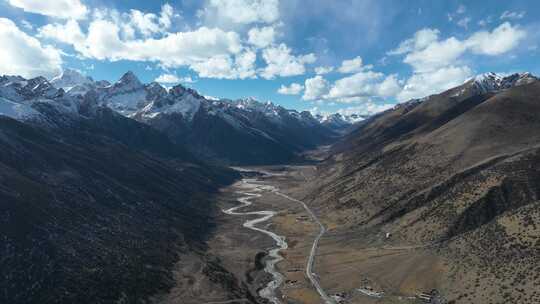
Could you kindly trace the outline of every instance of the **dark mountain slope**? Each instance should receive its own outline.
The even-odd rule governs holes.
[[[110,303],[142,303],[149,295],[165,290],[173,284],[170,270],[179,257],[178,252],[201,247],[211,225],[209,219],[212,209],[210,196],[220,184],[232,181],[234,174],[181,158],[171,151],[178,150],[165,138],[145,146],[147,151],[137,150],[143,144],[127,136],[120,142],[103,122],[118,119],[105,112],[94,121],[88,120],[74,130],[64,131],[40,129],[0,116],[0,207],[2,211],[0,221],[1,254],[0,267],[2,271],[0,303]],[[143,138],[148,131],[146,126],[119,118],[121,123],[114,123],[129,134],[133,132]],[[169,153],[169,158],[157,157],[160,152]]]
[[[189,148],[191,152],[201,157],[223,163],[246,165],[255,165],[285,163],[297,160],[301,152],[332,141],[339,135],[333,130],[323,126],[308,113],[291,112],[279,106],[263,104],[252,100],[248,100],[250,106],[254,108],[235,106],[232,101],[223,101],[209,105],[203,103],[191,120],[187,120],[181,113],[162,114],[149,118],[142,116],[134,117],[169,135],[172,140]],[[262,110],[256,107],[269,107],[270,109]],[[271,114],[263,111],[271,111]]]
[[[176,115],[163,115],[148,123],[149,124],[169,135],[171,139],[190,148],[195,155],[222,163],[243,164],[269,164],[288,161],[294,159],[295,155],[290,149],[274,139],[270,138],[259,130],[255,128],[248,122],[238,122],[243,124],[241,129],[237,128],[229,123],[221,117],[216,115],[209,115],[201,109],[194,117],[192,122],[188,125]]]

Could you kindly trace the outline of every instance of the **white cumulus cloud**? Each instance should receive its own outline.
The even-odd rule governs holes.
[[[395,104],[383,103],[377,103],[370,101],[357,105],[344,108],[338,110],[337,112],[343,115],[351,115],[355,114],[362,115],[373,115],[384,111],[393,108]]]
[[[445,40],[441,40],[433,41],[428,45],[420,49],[415,49],[405,57],[404,62],[410,64],[417,71],[421,71],[423,72],[435,70],[441,67],[443,67],[455,61],[467,50],[467,46],[461,41],[453,37],[451,37]]]
[[[399,55],[403,54],[417,50],[423,49],[439,39],[440,31],[436,29],[425,28],[420,30],[415,33],[413,37],[402,42],[400,44],[397,48],[388,52],[388,55]]]
[[[322,99],[324,95],[326,95],[329,89],[329,85],[328,81],[318,74],[316,77],[305,79],[305,90],[302,99],[309,101]]]
[[[190,76],[180,77],[174,74],[162,74],[153,81],[155,81],[159,83],[170,84],[183,82],[184,83],[193,83],[195,82]]]
[[[35,38],[30,36],[19,29],[10,19],[0,18],[0,74],[19,75],[29,78],[31,77],[42,76],[48,77],[56,75],[60,73],[62,64],[61,51],[51,46],[42,45],[40,41]]]
[[[344,60],[341,65],[338,69],[339,72],[344,74],[361,72],[363,70],[367,68],[370,68],[370,66],[363,66],[363,62],[362,57],[358,56],[356,57],[348,60]]]
[[[173,74],[162,74],[153,81],[155,81],[161,83],[176,83],[180,82],[180,78],[177,76]]]
[[[418,70],[435,69],[452,64],[467,51],[482,55],[499,55],[508,52],[514,48],[527,36],[526,32],[517,26],[512,26],[510,23],[506,22],[491,31],[480,31],[473,34],[468,38],[464,40],[460,40],[454,37],[451,37],[444,40],[439,39],[440,32],[435,29],[423,29],[417,32],[413,38],[406,40],[400,44],[398,48],[389,52],[390,55],[397,55],[406,54],[404,62],[410,64]]]
[[[149,36],[160,31],[160,26],[158,23],[158,16],[152,13],[144,13],[141,11],[134,9],[130,10],[130,20],[131,20],[130,24],[136,29],[144,36]]]
[[[173,8],[170,4],[166,3],[161,8],[160,16],[158,20],[159,24],[166,29],[170,27],[172,24],[172,17],[174,16],[174,12]]]
[[[7,0],[12,6],[20,8],[27,12],[65,19],[84,19],[88,12],[88,8],[78,0],[56,0],[52,1],[38,0]]]
[[[388,52],[389,55],[405,55],[403,61],[413,67],[413,75],[406,81],[402,92],[398,94],[398,99],[402,101],[413,98],[418,98],[437,93],[461,84],[473,74],[471,68],[464,64],[464,55],[471,54],[489,56],[495,56],[504,54],[516,48],[527,36],[527,32],[518,26],[513,26],[508,21],[489,31],[477,31],[465,39],[459,39],[455,37],[450,37],[446,39],[440,39],[440,32],[435,29],[423,29],[417,32],[413,37],[402,42],[397,49]]]
[[[93,59],[114,61],[121,60],[144,61],[157,62],[166,67],[174,68],[186,66],[199,73],[201,77],[224,78],[231,79],[253,77],[255,73],[255,66],[256,54],[251,51],[244,51],[240,37],[236,32],[222,30],[218,28],[212,28],[202,27],[192,31],[170,33],[160,38],[127,39],[122,37],[122,27],[113,20],[105,19],[94,19],[90,24],[85,35],[76,20],[69,20],[63,24],[50,24],[38,29],[41,37],[53,39],[70,44],[84,57]]]
[[[315,73],[318,75],[322,75],[330,73],[334,70],[334,67],[330,66],[320,66],[315,68]]]
[[[460,40],[454,37],[450,37],[444,40],[439,39],[440,32],[435,29],[423,29],[417,32],[413,38],[406,40],[400,44],[398,48],[389,52],[390,55],[395,55],[406,54],[404,62],[410,64],[418,71],[424,71],[435,70],[452,64],[467,52],[471,52],[482,55],[499,55],[508,52],[517,46],[526,36],[526,32],[517,26],[512,26],[510,23],[506,22],[491,31],[480,31],[473,34],[468,38],[464,40]]]
[[[382,98],[394,96],[402,90],[396,75],[390,75],[385,77],[384,73],[369,71],[364,72],[360,72],[344,78],[335,81],[325,98],[335,100],[342,102],[352,102],[361,101],[370,98]]]
[[[473,34],[465,43],[474,53],[488,55],[499,55],[508,52],[517,46],[527,35],[526,31],[516,26],[512,26],[510,23],[506,22],[495,28],[492,32],[484,31],[480,31]]]
[[[378,83],[377,91],[377,95],[381,97],[390,97],[395,96],[402,91],[402,87],[399,80],[398,81],[397,75],[393,74],[388,76],[379,84]]]
[[[233,61],[231,57],[226,55],[217,55],[219,56],[214,56],[206,60],[192,64],[191,67],[194,71],[198,73],[200,77],[209,78],[232,78],[233,76],[231,72],[233,68]]]
[[[279,0],[209,0],[206,5],[203,14],[209,19],[222,23],[248,24],[253,23],[273,23],[279,19]]]
[[[296,83],[292,83],[288,86],[282,85],[281,86],[278,90],[278,93],[284,95],[299,95],[304,88],[304,86],[300,84]]]
[[[398,95],[397,97],[399,101],[406,101],[415,98],[423,97],[441,92],[461,84],[472,76],[472,72],[470,68],[466,66],[447,66],[428,73],[415,73],[407,80],[403,89]]]
[[[86,38],[81,29],[78,22],[73,19],[69,19],[66,23],[60,24],[61,23],[48,24],[38,29],[38,37],[43,38],[53,39],[63,43],[70,44],[77,46],[82,46]]]
[[[255,66],[256,54],[251,51],[246,51],[245,53],[239,54],[234,59],[230,56],[224,55],[219,55],[211,57],[209,59],[191,64],[190,68],[199,74],[200,77],[224,79],[239,79],[252,78],[256,76]]]
[[[274,43],[275,35],[275,31],[273,27],[269,26],[268,27],[258,28],[252,28],[248,33],[248,42],[253,45],[259,48],[264,48]]]
[[[130,10],[129,14],[124,14],[124,21],[122,24],[123,29],[128,32],[127,36],[130,37],[134,36],[134,31],[137,31],[143,35],[143,37],[149,37],[157,33],[165,33],[172,24],[172,18],[174,15],[174,10],[172,6],[168,4],[164,4],[161,8],[159,16],[152,13],[147,13],[134,9]],[[111,10],[110,14],[115,14],[115,12]],[[116,16],[115,16],[117,18],[121,18]]]
[[[277,46],[267,48],[263,50],[262,56],[267,65],[263,69],[261,72],[261,76],[266,79],[272,79],[278,76],[284,77],[300,75],[304,74],[306,70],[305,65],[307,64],[314,63],[316,59],[315,55],[311,53],[309,54],[296,56],[292,54],[292,50],[283,43]]]

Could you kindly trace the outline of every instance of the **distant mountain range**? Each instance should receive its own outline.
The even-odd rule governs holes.
[[[151,126],[169,136],[171,140],[184,146],[196,155],[221,163],[244,164],[263,164],[282,163],[295,160],[300,152],[330,142],[345,129],[364,118],[356,115],[344,116],[337,114],[326,116],[313,116],[307,111],[301,112],[286,109],[270,102],[262,103],[251,98],[236,100],[222,99],[218,100],[206,98],[194,90],[178,85],[168,89],[155,82],[144,84],[131,72],[127,72],[116,82],[112,84],[106,81],[96,81],[73,70],[67,70],[50,81],[42,77],[27,79],[17,76],[4,76],[0,78],[0,113],[19,120],[56,125],[58,120],[75,119],[92,116],[100,107],[107,107],[120,114]],[[51,116],[52,112],[63,115]]]

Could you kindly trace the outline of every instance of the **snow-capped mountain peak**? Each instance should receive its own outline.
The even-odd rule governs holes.
[[[78,109],[78,100],[66,95],[64,90],[55,88],[45,77],[37,77],[30,79],[25,79],[19,76],[2,76],[0,79],[0,115],[8,116],[19,120],[44,122],[50,113],[60,113],[70,115],[76,113]]]
[[[173,86],[169,91],[170,94],[176,98],[187,95],[191,95],[197,98],[205,98],[199,94],[196,90],[189,88],[187,88],[180,84],[176,84],[178,85]]]
[[[179,114],[188,121],[191,121],[196,113],[199,109],[202,103],[207,102],[198,92],[192,89],[179,85],[174,86],[168,91],[158,83],[151,83],[145,86],[146,94],[147,105],[134,115],[143,119],[143,120],[152,119],[162,114]]]
[[[146,98],[149,100],[156,100],[162,98],[164,98],[167,94],[168,93],[167,89],[160,85],[160,84],[156,82],[152,82],[145,86],[147,87],[146,88],[147,94]]]
[[[253,97],[248,97],[246,98],[238,99],[234,101],[230,101],[236,108],[251,111],[257,111],[269,114],[275,114],[280,111],[281,107],[276,105],[270,101],[264,102],[259,101]]]
[[[509,75],[504,75],[491,72],[489,73],[481,74],[476,76],[467,82],[472,84],[478,90],[483,93],[492,92],[510,88],[516,86],[527,84],[539,79],[530,73],[517,73]]]
[[[99,95],[102,102],[114,110],[126,116],[132,115],[150,103],[147,99],[147,91],[145,86],[144,86],[133,72],[128,71],[116,82],[108,87],[98,88]]]
[[[338,113],[328,114],[326,115],[318,114],[314,117],[323,125],[331,126],[339,128],[342,127],[346,127],[350,125],[361,121],[367,118],[367,115],[352,114],[346,115]]]
[[[120,89],[123,91],[127,91],[131,90],[136,89],[142,86],[142,84],[135,74],[131,71],[128,71],[113,85],[115,88]]]
[[[65,69],[61,74],[51,79],[50,82],[53,86],[57,88],[61,88],[67,91],[76,86],[81,85],[86,85],[91,84],[94,82],[92,78],[84,75],[79,72],[79,71],[71,69]]]

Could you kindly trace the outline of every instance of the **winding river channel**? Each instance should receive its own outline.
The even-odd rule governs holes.
[[[275,240],[277,246],[269,251],[268,255],[270,258],[265,261],[265,271],[272,275],[273,279],[259,293],[260,296],[275,304],[283,303],[277,295],[276,291],[281,286],[284,281],[284,276],[276,270],[276,264],[283,260],[280,251],[289,248],[285,237],[268,230],[254,226],[269,220],[276,215],[276,212],[267,210],[261,211],[239,212],[238,210],[249,206],[253,204],[251,200],[262,196],[263,193],[270,192],[277,194],[288,200],[299,203],[303,206],[312,218],[320,227],[320,231],[314,241],[306,267],[306,275],[319,294],[325,304],[332,304],[336,303],[333,298],[329,297],[319,283],[313,270],[314,258],[317,248],[319,240],[327,230],[304,202],[297,200],[279,192],[279,189],[273,186],[263,184],[255,178],[244,178],[238,186],[239,190],[237,193],[243,195],[237,199],[240,205],[222,211],[230,215],[239,215],[243,216],[250,215],[260,215],[261,217],[244,222],[243,226],[249,229],[263,233]],[[267,172],[260,172],[266,175],[273,175]]]
[[[231,215],[261,215],[262,217],[244,222],[243,226],[250,229],[263,233],[271,237],[275,240],[277,247],[269,251],[269,255],[270,259],[266,260],[265,271],[273,276],[273,280],[268,283],[266,287],[262,289],[259,293],[260,296],[267,299],[275,304],[281,303],[276,294],[276,290],[283,283],[284,279],[283,275],[277,271],[275,265],[279,262],[283,260],[283,258],[279,253],[280,251],[288,248],[288,245],[284,237],[276,234],[276,233],[257,227],[255,225],[266,221],[273,217],[276,213],[275,211],[264,211],[238,212],[237,210],[247,207],[253,204],[250,200],[261,196],[260,192],[269,191],[276,191],[275,187],[256,183],[256,179],[243,179],[241,182],[239,194],[244,195],[237,200],[241,203],[240,205],[223,211],[225,213]]]

